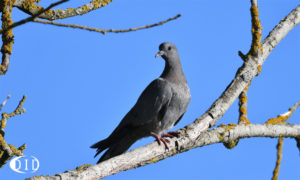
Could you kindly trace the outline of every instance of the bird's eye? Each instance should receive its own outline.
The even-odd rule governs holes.
[[[168,48],[169,51],[172,49],[170,45]]]

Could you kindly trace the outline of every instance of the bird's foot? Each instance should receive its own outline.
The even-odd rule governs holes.
[[[167,133],[162,133],[162,137],[168,137],[172,138],[177,137],[178,139],[180,132],[174,131],[170,131]]]
[[[161,145],[161,143],[162,141],[165,146],[165,148],[169,150],[168,144],[167,143],[171,142],[167,139],[163,137],[159,137],[157,134],[152,132],[151,135],[152,136],[155,138],[159,145]]]

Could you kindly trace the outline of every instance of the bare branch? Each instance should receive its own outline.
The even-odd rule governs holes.
[[[268,124],[286,124],[285,121],[287,121],[295,111],[298,106],[300,105],[300,101],[293,106],[294,107],[289,108],[289,109],[286,113],[279,115],[275,118],[271,118],[265,123]],[[279,173],[280,166],[281,162],[282,154],[282,146],[284,139],[285,138],[280,137],[278,141],[277,148],[277,159],[275,168],[274,168],[272,180],[277,180]],[[297,142],[297,138],[295,138],[296,140]]]
[[[0,128],[0,134],[4,134],[4,130],[6,126],[6,123],[8,119],[17,115],[23,114],[25,112],[25,108],[24,110],[23,105],[26,99],[26,98],[25,94],[14,111],[8,114],[6,113],[2,113],[1,125]]]
[[[277,148],[277,159],[276,164],[274,169],[273,174],[272,180],[277,180],[279,173],[280,167],[282,156],[282,149],[284,138],[280,137],[278,141]]]
[[[240,57],[244,60],[244,64],[246,61],[251,60],[252,55],[253,56],[257,57],[262,53],[261,38],[261,33],[262,27],[260,23],[258,10],[257,1],[255,0],[251,0],[251,7],[250,12],[251,10],[252,24],[252,40],[251,47],[247,55],[245,56],[240,50],[238,53]],[[247,117],[247,100],[248,102],[247,93],[248,89],[251,84],[251,80],[248,85],[241,93],[239,96],[239,124],[243,124],[247,125],[251,123],[250,122]],[[261,70],[261,65],[258,65],[257,70],[258,68],[257,74],[259,74]]]
[[[34,22],[45,24],[48,24],[63,27],[69,27],[73,28],[86,30],[95,32],[99,32],[105,35],[105,34],[109,32],[114,33],[118,33],[135,31],[143,29],[151,28],[157,26],[162,25],[168,22],[176,19],[180,17],[181,15],[179,14],[175,16],[165,20],[152,24],[138,27],[134,28],[124,29],[116,30],[118,29],[107,29],[107,30],[99,28],[93,28],[85,26],[74,24],[69,24],[59,23],[52,21],[45,21],[37,19],[34,19]]]
[[[74,16],[81,15],[85,14],[96,9],[103,7],[112,2],[112,0],[91,0],[91,2],[77,8],[73,8],[61,9],[53,10],[51,9],[39,15],[39,18],[45,19],[49,20],[62,19]],[[14,5],[16,7],[28,14],[33,15],[37,13],[41,10],[44,9],[42,6],[37,6],[33,0],[30,1],[26,0],[15,0]]]
[[[244,62],[245,61],[247,60],[247,56],[245,55],[240,51],[238,51],[238,54]]]
[[[254,6],[258,6],[257,1],[258,0],[251,0],[251,5]]]
[[[257,4],[257,0],[251,0],[251,9],[250,7],[252,26],[252,40],[251,47],[247,55],[250,56],[257,56],[262,53],[263,50],[261,44],[261,33],[262,27],[260,23],[259,16],[258,8]]]
[[[14,37],[12,29],[13,28],[17,26],[21,25],[33,20],[35,18],[39,15],[55,6],[64,2],[69,1],[67,0],[62,0],[56,3],[51,4],[49,7],[44,10],[42,9],[34,15],[30,17],[17,22],[18,23],[13,23],[12,19],[11,18],[11,14],[13,5],[13,1],[9,0],[3,0],[0,2],[1,4],[1,10],[2,14],[1,18],[2,22],[2,30],[0,30],[0,32],[2,35],[2,42],[3,42],[1,50],[2,54],[2,62],[0,66],[0,75],[4,75],[8,71],[10,60],[10,56],[12,52],[12,46],[14,42]]]
[[[0,112],[2,109],[6,104],[11,97],[11,93],[10,95],[9,93],[7,97],[0,106]]]
[[[7,71],[9,66],[10,56],[12,52],[12,46],[14,42],[13,38],[13,36],[14,38],[12,29],[3,32],[2,35],[2,45],[1,49],[2,57],[2,61],[0,67],[0,75],[4,75]],[[0,0],[1,5],[0,6],[1,9],[0,10],[2,13],[1,17],[2,23],[2,29],[6,29],[8,27],[13,24],[13,22],[11,18],[12,6],[12,1],[10,0],[2,0],[1,2]]]
[[[54,3],[53,3],[50,5],[45,9],[41,10],[35,14],[29,17],[12,24],[13,25],[11,25],[4,29],[0,30],[0,34],[1,34],[6,31],[8,30],[24,24],[34,20],[37,17],[43,13],[54,7],[70,0],[62,0]]]
[[[265,123],[268,124],[285,124],[285,120],[286,122],[295,111],[298,106],[300,106],[300,101],[299,101],[286,112],[277,116],[276,118],[271,118]]]
[[[196,138],[202,132],[208,129],[209,126],[213,126],[219,118],[221,118],[227,110],[237,98],[240,94],[245,88],[252,79],[256,76],[260,69],[262,65],[271,52],[276,46],[286,35],[289,31],[299,24],[300,20],[300,6],[299,6],[293,10],[283,19],[280,22],[269,34],[262,43],[263,52],[260,56],[256,57],[252,57],[247,61],[243,65],[238,71],[236,75],[234,80],[230,83],[226,89],[222,94],[202,116],[198,118],[191,124],[187,126],[193,136],[191,137]]]
[[[258,0],[251,0],[251,8],[250,8],[252,20],[252,42],[251,47],[246,57],[243,53],[239,51],[239,56],[244,60],[244,64],[247,60],[251,60],[251,56],[256,56],[256,57],[262,53],[261,38],[261,33],[262,27],[260,23],[258,10],[257,1]],[[243,124],[247,125],[251,123],[250,122],[247,117],[247,93],[248,89],[251,84],[251,80],[248,85],[241,93],[239,96],[239,124]],[[257,72],[260,73],[261,69]],[[261,67],[261,65],[257,67]]]
[[[247,125],[251,123],[250,122],[247,117],[247,104],[248,100],[247,95],[248,89],[251,83],[249,83],[249,85],[243,90],[239,96],[239,119],[238,123],[241,124]]]
[[[23,97],[14,111],[8,114],[9,113],[2,113],[2,116],[0,128],[0,168],[4,166],[10,159],[16,155],[17,156],[21,156],[23,155],[23,151],[26,147],[26,145],[24,144],[18,148],[10,144],[7,144],[4,138],[5,133],[4,130],[6,126],[6,123],[8,119],[17,115],[19,115],[25,112],[25,110],[23,107],[23,105],[26,99],[26,96],[23,96]]]
[[[243,90],[239,96],[239,117],[238,124],[240,125],[242,124],[246,126],[250,124],[251,123],[248,119],[247,114],[247,104],[248,100],[247,95],[248,89],[251,84],[251,82],[250,82],[247,87]],[[239,140],[240,139],[235,139],[235,140],[223,143],[225,147],[229,149],[233,149],[238,144]],[[231,128],[237,126],[236,124],[230,124],[226,127]],[[224,124],[221,124],[221,126],[224,126]]]
[[[300,136],[300,125],[278,125],[256,124],[249,124],[248,126],[242,125],[238,125],[228,130],[227,126],[218,127],[213,130],[209,130],[203,133],[193,142],[191,142],[188,133],[183,135],[177,139],[170,139],[169,151],[166,151],[164,147],[157,144],[157,142],[152,143],[143,147],[138,148],[119,156],[115,157],[96,165],[89,167],[85,171],[72,170],[52,176],[42,176],[31,178],[31,180],[40,178],[40,180],[45,180],[75,179],[87,179],[94,180],[108,176],[119,172],[157,162],[166,158],[191,149],[208,145],[232,141],[236,139],[240,139],[252,137],[273,137],[271,138],[280,137],[292,137],[292,138]]]

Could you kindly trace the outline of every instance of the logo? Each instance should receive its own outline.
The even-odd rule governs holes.
[[[20,156],[12,159],[9,164],[11,169],[16,172],[19,173],[25,174],[26,173],[32,173],[36,172],[39,168],[39,161],[36,157],[32,156]]]

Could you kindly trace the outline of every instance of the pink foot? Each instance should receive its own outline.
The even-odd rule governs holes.
[[[166,144],[170,142],[169,140],[164,138],[165,137],[160,137],[156,134],[152,132],[151,135],[152,136],[155,138],[159,145],[161,145],[161,143],[162,141],[165,146],[167,150],[168,149],[169,149],[168,145]]]

